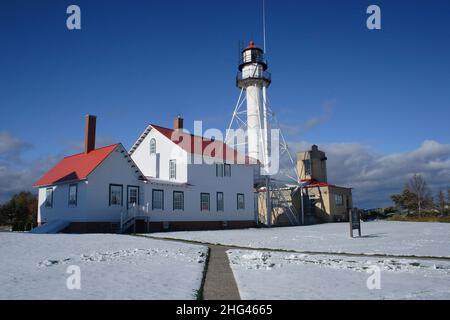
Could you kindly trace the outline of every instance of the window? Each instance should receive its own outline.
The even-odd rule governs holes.
[[[184,192],[180,191],[174,191],[173,194],[173,210],[184,210]]]
[[[219,177],[223,177],[224,171],[224,165],[222,164],[216,164],[216,176]]]
[[[201,211],[209,211],[210,209],[210,194],[208,193],[201,193]]]
[[[77,184],[73,184],[69,185],[69,190],[68,205],[72,207],[76,207],[77,205]]]
[[[223,192],[217,192],[216,203],[217,201],[217,211],[224,211],[224,199]]]
[[[334,196],[335,200],[335,204],[338,206],[342,206],[344,201],[343,200],[343,195],[341,195],[335,194]]]
[[[307,160],[303,160],[304,167],[305,173],[305,175],[311,175],[311,160],[309,159],[305,159]]]
[[[272,197],[271,200],[271,204],[272,208],[276,208],[280,207],[279,203],[279,199],[274,197]]]
[[[127,208],[130,208],[139,204],[139,187],[137,186],[127,186]]]
[[[176,179],[176,160],[169,160],[169,179]]]
[[[155,210],[164,210],[164,191],[162,190],[153,189],[152,192],[152,209]]]
[[[48,188],[46,189],[45,206],[47,208],[52,208],[53,206],[53,188]]]
[[[225,164],[224,167],[224,176],[227,177],[231,177],[231,165],[229,164]]]
[[[237,209],[240,210],[244,210],[245,208],[245,201],[244,194],[237,194]]]
[[[156,139],[152,138],[150,141],[150,154],[155,154],[156,152]]]
[[[122,198],[123,186],[121,185],[110,184],[110,190],[109,205],[112,206],[122,206]]]
[[[229,164],[216,164],[216,176],[219,177],[231,177],[231,165]]]

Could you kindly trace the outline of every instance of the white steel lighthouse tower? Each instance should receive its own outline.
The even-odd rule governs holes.
[[[301,189],[297,168],[281,129],[278,121],[267,100],[267,89],[271,83],[271,76],[267,69],[266,53],[265,0],[262,4],[264,50],[258,47],[252,42],[240,52],[239,63],[239,70],[236,83],[241,90],[237,101],[226,133],[225,142],[234,148],[238,148],[245,143],[248,156],[258,160],[260,169],[255,172],[254,180],[256,207],[259,216],[259,191],[265,191],[265,209],[266,220],[261,222],[270,227],[272,223],[272,216],[275,212],[272,205],[272,199],[276,199],[276,206],[277,212],[283,207],[292,225],[298,225],[300,220],[295,208],[286,196],[286,183],[297,185]],[[246,143],[236,142],[231,133],[232,129],[245,131],[247,135]],[[246,100],[246,109],[242,106]]]
[[[266,88],[270,85],[271,81],[270,73],[266,72],[267,68],[267,63],[265,59],[263,50],[255,46],[252,40],[248,46],[242,50],[239,67],[239,72],[237,76],[237,86],[246,92],[247,112],[247,131],[248,141],[247,145],[248,151],[248,156],[258,160],[264,165],[268,163],[267,116],[267,105]]]
[[[235,142],[234,137],[228,133],[233,129],[245,131],[247,136],[245,144],[246,148],[246,154],[250,157],[259,161],[259,166],[255,167],[254,185],[259,208],[259,200],[260,191],[265,191],[265,210],[266,219],[262,222],[268,226],[272,226],[272,215],[283,209],[292,225],[297,225],[303,222],[291,201],[286,196],[286,186],[298,185],[301,191],[296,165],[292,157],[276,116],[268,102],[267,95],[267,89],[271,83],[271,76],[269,72],[264,50],[258,47],[251,41],[249,45],[240,52],[239,63],[239,70],[236,83],[240,90],[240,94],[235,106],[227,131],[225,142],[235,148],[240,148],[241,142]],[[276,199],[277,205],[275,211],[272,205],[272,199]]]

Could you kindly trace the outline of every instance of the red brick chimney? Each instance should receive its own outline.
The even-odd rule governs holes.
[[[96,127],[96,116],[90,115],[86,115],[85,137],[85,144],[84,151],[86,154],[95,149],[95,145]]]
[[[178,115],[176,119],[175,117],[174,124],[174,128],[175,130],[179,129],[183,129],[183,125],[184,119],[179,116]]]

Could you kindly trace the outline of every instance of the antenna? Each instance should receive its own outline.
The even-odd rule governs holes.
[[[265,9],[265,0],[262,0],[262,7],[263,13],[262,11],[263,19],[263,46],[264,54],[266,54],[266,26]]]

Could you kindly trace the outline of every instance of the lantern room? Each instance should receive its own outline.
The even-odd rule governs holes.
[[[237,86],[241,88],[247,88],[248,86],[257,84],[261,87],[269,87],[271,80],[271,75],[266,71],[268,67],[265,59],[264,52],[261,48],[257,47],[252,40],[249,45],[244,49],[242,51],[239,63],[239,71],[237,77]]]
[[[264,57],[264,53],[262,49],[256,46],[254,42],[252,40],[249,45],[242,51],[242,55],[239,67],[239,70],[242,71],[242,70],[246,65],[256,63],[261,65],[264,72],[267,68],[267,64]]]

